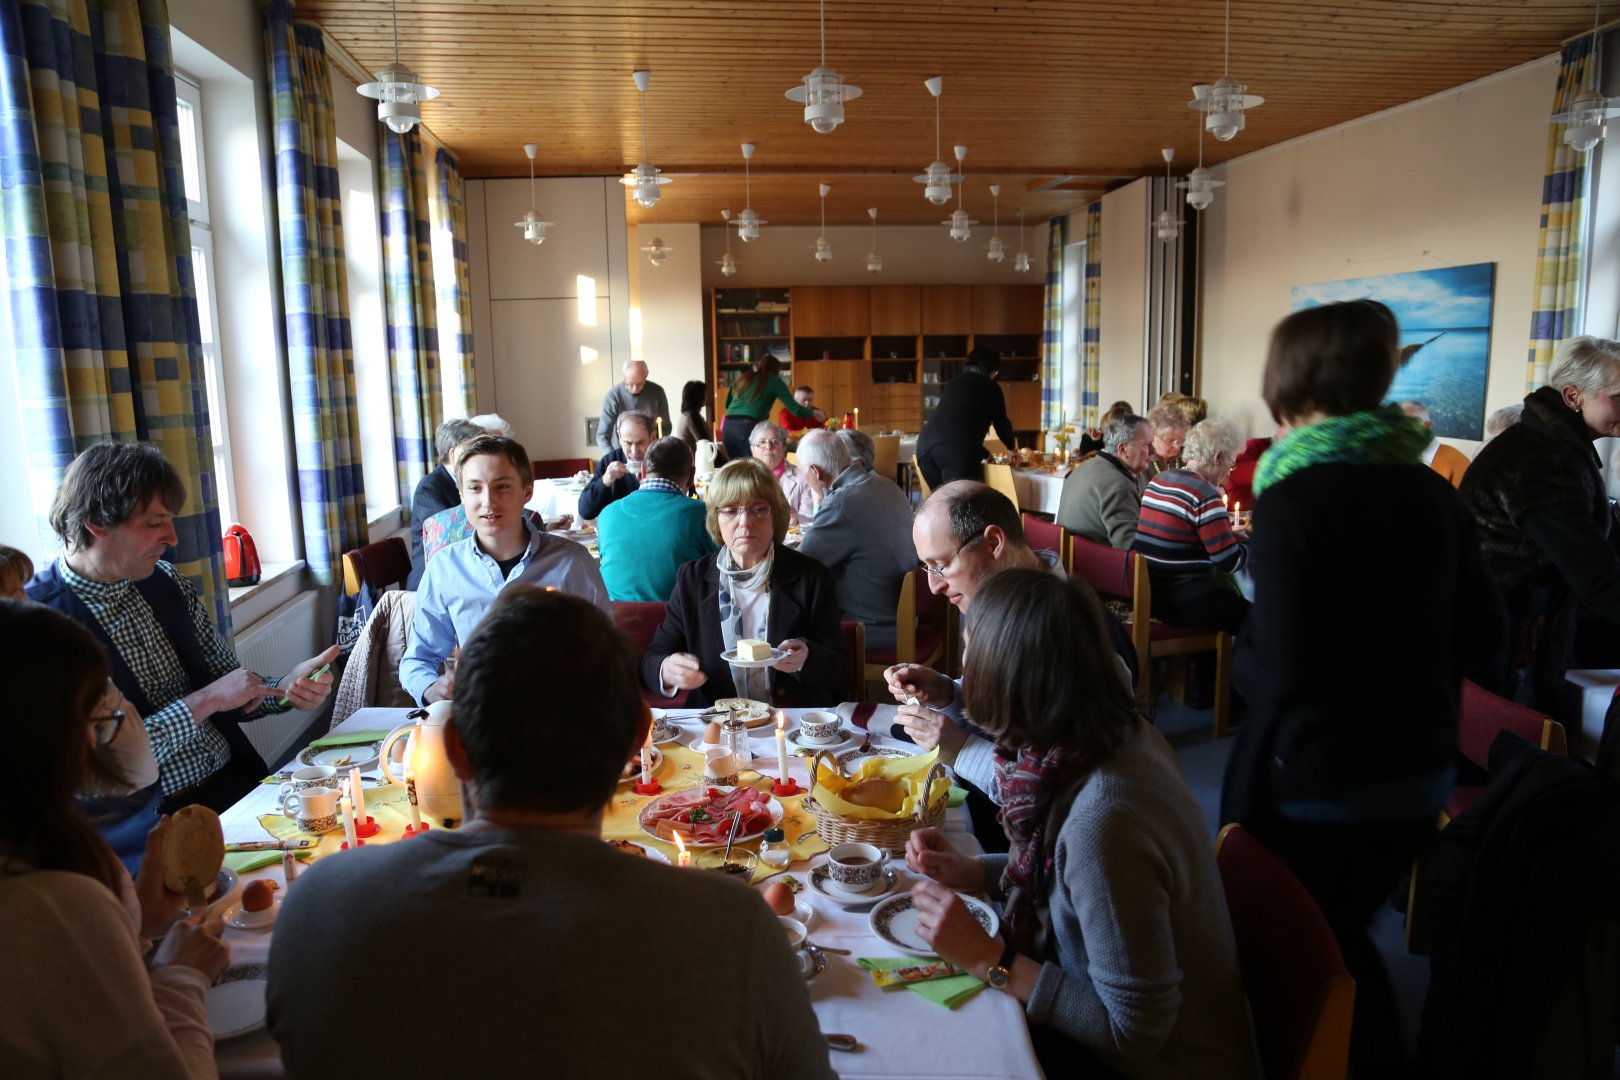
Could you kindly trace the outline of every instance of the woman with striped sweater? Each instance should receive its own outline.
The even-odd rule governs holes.
[[[1219,488],[1231,469],[1242,439],[1230,421],[1208,418],[1188,430],[1183,447],[1183,465],[1160,472],[1147,486],[1142,501],[1134,549],[1147,559],[1152,590],[1152,613],[1163,621],[1191,627],[1238,631],[1250,606],[1231,581],[1216,575],[1234,573],[1248,565],[1248,545],[1234,533]]]

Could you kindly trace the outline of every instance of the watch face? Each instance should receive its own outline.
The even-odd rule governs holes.
[[[1004,989],[1008,983],[1010,974],[1007,968],[998,965],[992,967],[987,971],[986,980],[991,987],[997,989]]]

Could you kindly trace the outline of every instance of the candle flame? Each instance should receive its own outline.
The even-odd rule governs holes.
[[[684,854],[686,850],[681,834],[678,832],[674,832],[674,841],[680,853]]]
[[[785,729],[785,714],[779,710],[776,725],[779,731]]]

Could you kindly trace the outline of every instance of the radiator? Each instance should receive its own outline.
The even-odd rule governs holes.
[[[317,652],[317,592],[304,592],[252,625],[236,638],[236,652],[244,667],[269,677],[281,676]],[[316,712],[297,710],[265,717],[243,726],[243,730],[265,761],[273,768],[279,766],[298,737],[315,720]]]

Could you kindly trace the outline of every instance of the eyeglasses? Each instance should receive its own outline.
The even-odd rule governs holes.
[[[749,518],[755,520],[761,520],[771,516],[772,510],[768,504],[758,503],[745,506],[721,506],[717,511],[718,518],[727,522],[733,522],[741,515],[745,515]]]
[[[91,727],[92,736],[97,746],[105,746],[112,742],[125,717],[125,713],[118,709],[114,709],[105,714],[91,716],[88,721]]]
[[[755,441],[750,444],[757,448],[778,448],[784,445],[782,440],[774,439],[764,439]]]
[[[919,562],[919,567],[924,570],[926,574],[941,579],[945,578],[962,553],[984,538],[983,533],[961,545],[950,559],[937,566],[930,565],[925,562]]]

